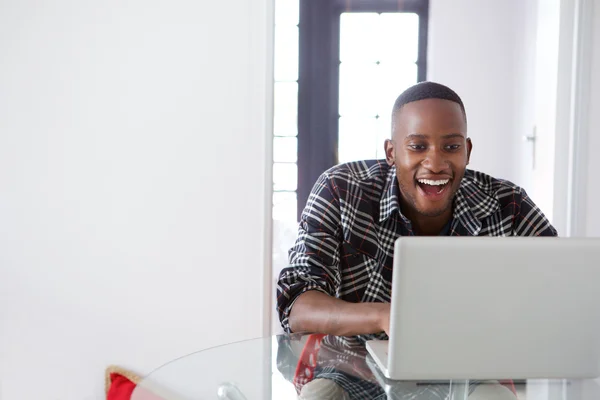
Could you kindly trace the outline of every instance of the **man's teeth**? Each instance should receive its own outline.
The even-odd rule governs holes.
[[[449,181],[449,179],[441,180],[433,180],[423,179],[419,179],[418,182],[420,183],[429,185],[434,186],[444,185],[448,183]]]

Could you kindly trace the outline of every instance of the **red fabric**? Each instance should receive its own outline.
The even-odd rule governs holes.
[[[107,400],[130,400],[132,393],[136,386],[137,385],[125,377],[117,373],[111,373],[110,376],[111,383],[109,389],[107,393]]]
[[[140,387],[135,393],[135,396],[132,395],[137,385],[126,377],[118,373],[110,373],[110,386],[107,393],[107,400],[165,400],[165,399]]]
[[[516,388],[513,381],[511,380],[502,380],[498,382],[503,385],[513,392],[514,395],[517,396],[517,393]]]
[[[310,334],[300,356],[293,381],[296,390],[298,394],[303,386],[314,378],[314,370],[317,364],[317,356],[321,345],[321,341],[326,336],[323,334]]]

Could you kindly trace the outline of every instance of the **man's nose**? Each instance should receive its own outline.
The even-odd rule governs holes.
[[[449,165],[443,153],[437,149],[431,148],[427,153],[425,158],[422,163],[423,166],[429,170],[434,173],[440,173],[447,169]]]

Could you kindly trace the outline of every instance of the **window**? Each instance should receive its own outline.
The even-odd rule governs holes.
[[[274,91],[273,174],[273,219],[279,221],[296,221],[297,199],[297,183],[298,169],[297,165],[298,129],[297,119],[298,95],[298,44],[299,0],[276,0],[275,5]]]
[[[298,155],[297,216],[302,210],[314,183],[322,172],[340,162],[383,157],[383,140],[389,136],[391,110],[396,96],[409,86],[425,79],[427,46],[428,0],[302,0],[300,4],[298,114]]]

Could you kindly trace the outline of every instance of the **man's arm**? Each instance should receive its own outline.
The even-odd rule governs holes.
[[[379,333],[387,329],[389,317],[389,305],[381,303],[350,303],[336,298],[342,279],[342,272],[340,268],[340,250],[343,240],[339,191],[343,181],[335,181],[325,173],[317,181],[312,190],[300,220],[298,237],[294,246],[290,251],[289,266],[282,270],[277,285],[277,303],[280,320],[285,332],[311,332],[338,335],[350,335]]]
[[[389,325],[390,307],[389,303],[350,303],[330,296],[324,293],[316,291],[307,291],[299,296],[294,303],[289,319],[290,330],[294,332],[315,332],[341,336],[350,336],[384,332],[389,333]]]

